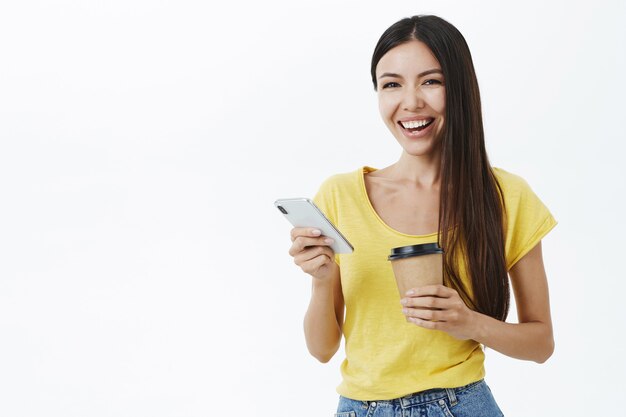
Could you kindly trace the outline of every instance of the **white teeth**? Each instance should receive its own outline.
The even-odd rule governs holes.
[[[427,124],[428,122],[428,120],[418,120],[420,121],[415,121],[401,122],[402,126],[407,129],[412,128],[416,128],[421,127]]]

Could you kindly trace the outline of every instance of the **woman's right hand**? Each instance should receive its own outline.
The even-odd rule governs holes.
[[[306,273],[317,279],[324,280],[332,277],[333,269],[337,267],[334,256],[334,251],[328,246],[333,243],[333,239],[320,235],[320,230],[313,228],[292,228],[291,233],[292,245],[288,252],[294,259],[294,263],[297,265]]]

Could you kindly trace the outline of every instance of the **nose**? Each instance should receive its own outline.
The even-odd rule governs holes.
[[[407,89],[404,94],[402,103],[403,107],[403,110],[409,111],[413,111],[424,108],[425,102],[420,92],[412,89]]]

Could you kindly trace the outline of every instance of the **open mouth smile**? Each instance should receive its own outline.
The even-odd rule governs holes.
[[[397,121],[398,125],[402,128],[402,132],[408,137],[412,138],[421,137],[425,135],[430,129],[435,119],[431,117],[427,117],[419,119],[406,121]]]

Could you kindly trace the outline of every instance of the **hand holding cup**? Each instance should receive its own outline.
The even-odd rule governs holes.
[[[393,248],[387,260],[391,261],[400,297],[404,298],[408,290],[430,285],[443,285],[443,251],[436,242],[427,244],[405,246]]]

